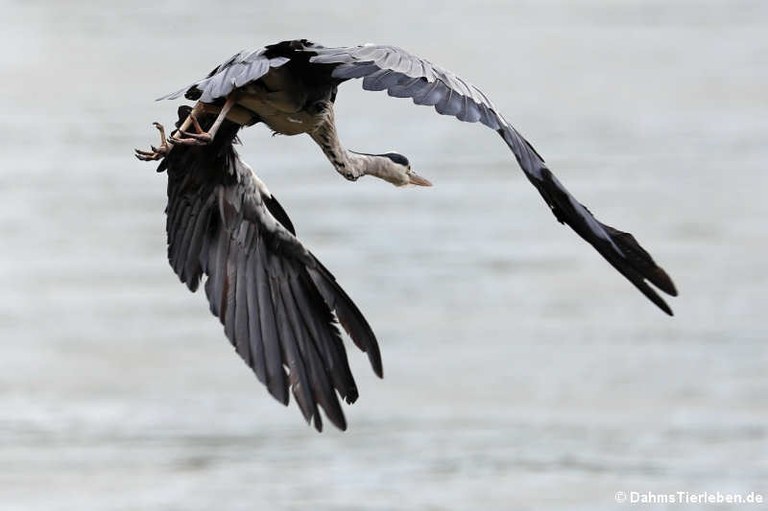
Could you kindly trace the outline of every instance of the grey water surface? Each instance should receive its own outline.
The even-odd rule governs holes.
[[[763,0],[599,0],[391,2],[149,1],[112,3],[1,0],[0,16],[0,510],[467,510],[760,509],[753,506],[617,504],[616,492],[756,492],[768,499],[768,200],[768,4]],[[273,137],[261,126],[244,130],[242,153],[285,206],[303,239],[339,279],[370,320],[382,344],[386,378],[377,380],[362,354],[348,347],[362,397],[346,410],[350,430],[314,433],[295,408],[277,404],[234,353],[203,297],[180,286],[165,260],[164,215],[165,176],[132,157],[132,149],[156,142],[151,120],[172,124],[177,104],[152,100],[192,81],[238,50],[302,36],[330,46],[373,42],[398,44],[455,71],[483,89],[546,159],[563,183],[604,222],[631,231],[673,277],[680,290],[673,319],[659,312],[572,232],[557,223],[495,133],[347,83],[336,101],[341,136],[349,147],[366,152],[402,151],[435,188],[402,190],[369,179],[350,184],[337,175],[308,137]]]

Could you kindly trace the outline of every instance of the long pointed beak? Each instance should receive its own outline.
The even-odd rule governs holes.
[[[410,173],[408,176],[409,180],[408,184],[413,185],[429,187],[433,186],[430,181],[414,173]]]

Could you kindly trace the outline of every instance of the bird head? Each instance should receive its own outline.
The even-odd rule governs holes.
[[[380,155],[390,161],[387,165],[389,172],[381,176],[388,181],[398,187],[410,185],[423,186],[433,186],[430,181],[420,176],[414,171],[411,168],[409,160],[404,155],[394,152],[391,152]]]

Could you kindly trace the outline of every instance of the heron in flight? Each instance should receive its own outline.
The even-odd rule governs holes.
[[[437,112],[470,123],[478,122],[497,132],[513,153],[519,165],[559,222],[568,225],[653,303],[670,316],[672,311],[656,290],[675,297],[678,293],[671,279],[630,234],[599,222],[557,179],[531,144],[507,121],[484,93],[457,75],[397,47],[374,45],[328,48],[303,40],[292,40],[238,53],[218,66],[204,78],[160,99],[186,98],[196,102],[193,107],[181,106],[176,130],[167,138],[163,126],[155,122],[162,142],[148,151],[135,150],[141,160],[162,160],[157,171],[168,173],[167,233],[169,262],[182,282],[195,292],[205,274],[205,289],[212,313],[222,321],[227,338],[275,398],[287,405],[291,390],[306,420],[322,430],[321,407],[335,427],[347,428],[339,397],[351,403],[359,397],[340,334],[339,323],[368,358],[376,375],[383,376],[378,342],[369,324],[329,271],[302,245],[288,216],[254,171],[239,157],[233,145],[240,128],[262,122],[276,133],[286,135],[309,134],[341,176],[353,181],[369,174],[398,186],[432,186],[428,180],[414,172],[407,157],[397,153],[370,154],[346,149],[339,140],[334,119],[334,103],[339,84],[361,77],[364,90],[386,90],[391,97],[411,98],[415,104],[433,106]]]

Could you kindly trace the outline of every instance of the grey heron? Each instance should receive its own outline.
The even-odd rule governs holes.
[[[162,160],[158,170],[168,172],[167,234],[169,262],[180,279],[194,292],[205,274],[205,288],[212,312],[222,321],[226,336],[274,397],[287,405],[289,387],[307,421],[322,429],[318,405],[337,428],[347,428],[337,396],[353,403],[357,392],[337,325],[341,324],[358,347],[367,353],[376,375],[383,375],[377,339],[364,317],[325,267],[299,241],[288,216],[250,167],[241,160],[233,146],[240,127],[263,123],[278,134],[309,134],[341,176],[353,181],[368,174],[397,185],[431,186],[431,182],[415,173],[406,157],[397,153],[370,154],[348,150],[340,142],[335,125],[333,106],[339,84],[361,77],[364,90],[386,90],[391,97],[411,98],[415,104],[433,106],[438,113],[485,125],[496,132],[510,148],[519,165],[559,222],[569,226],[661,310],[672,316],[672,311],[656,290],[676,297],[674,282],[630,234],[599,222],[557,179],[531,144],[508,122],[484,93],[457,75],[397,47],[374,45],[330,48],[295,39],[236,54],[201,79],[160,99],[186,98],[197,102],[193,107],[180,107],[177,129],[167,138],[163,126],[156,123],[162,142],[148,151],[135,150],[141,160]]]

